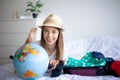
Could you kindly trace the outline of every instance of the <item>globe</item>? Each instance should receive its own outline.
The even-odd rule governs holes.
[[[16,51],[16,52],[13,59],[13,63],[15,70],[15,71],[18,75],[19,76],[26,80],[31,80],[32,78],[32,80],[40,77],[44,75],[44,74],[47,70],[48,68],[49,58],[47,53],[44,48],[42,48],[39,44],[33,43],[28,43],[30,44],[26,44],[24,45]]]

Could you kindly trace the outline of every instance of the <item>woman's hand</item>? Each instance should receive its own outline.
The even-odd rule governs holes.
[[[53,67],[52,66],[51,70],[55,69],[59,62],[59,60],[50,60],[50,62],[49,62]]]
[[[29,43],[33,42],[34,36],[36,35],[37,29],[38,28],[33,27],[35,28],[33,28],[30,30],[29,35],[25,43]]]

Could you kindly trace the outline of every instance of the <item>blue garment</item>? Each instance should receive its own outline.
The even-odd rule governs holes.
[[[93,54],[91,55],[99,59],[105,59],[104,55],[100,52],[95,51],[91,52]]]
[[[109,57],[105,57],[107,58],[105,59],[107,63],[111,63],[114,62],[114,59]]]

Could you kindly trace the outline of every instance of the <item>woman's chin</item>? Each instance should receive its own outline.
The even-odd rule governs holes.
[[[48,46],[52,46],[54,44],[51,43],[47,43]]]

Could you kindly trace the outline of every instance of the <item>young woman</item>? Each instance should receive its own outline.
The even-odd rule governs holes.
[[[47,52],[49,56],[50,62],[49,62],[51,66],[52,64],[51,70],[52,72],[51,76],[54,77],[59,76],[61,74],[61,70],[64,64],[67,59],[67,55],[64,51],[64,47],[63,36],[63,27],[62,22],[59,16],[55,14],[52,14],[48,16],[43,23],[43,24],[40,28],[42,29],[41,34],[41,41],[40,39],[39,43]],[[33,42],[33,39],[36,33],[37,29],[38,28],[32,28],[26,41],[26,43],[30,43]]]

